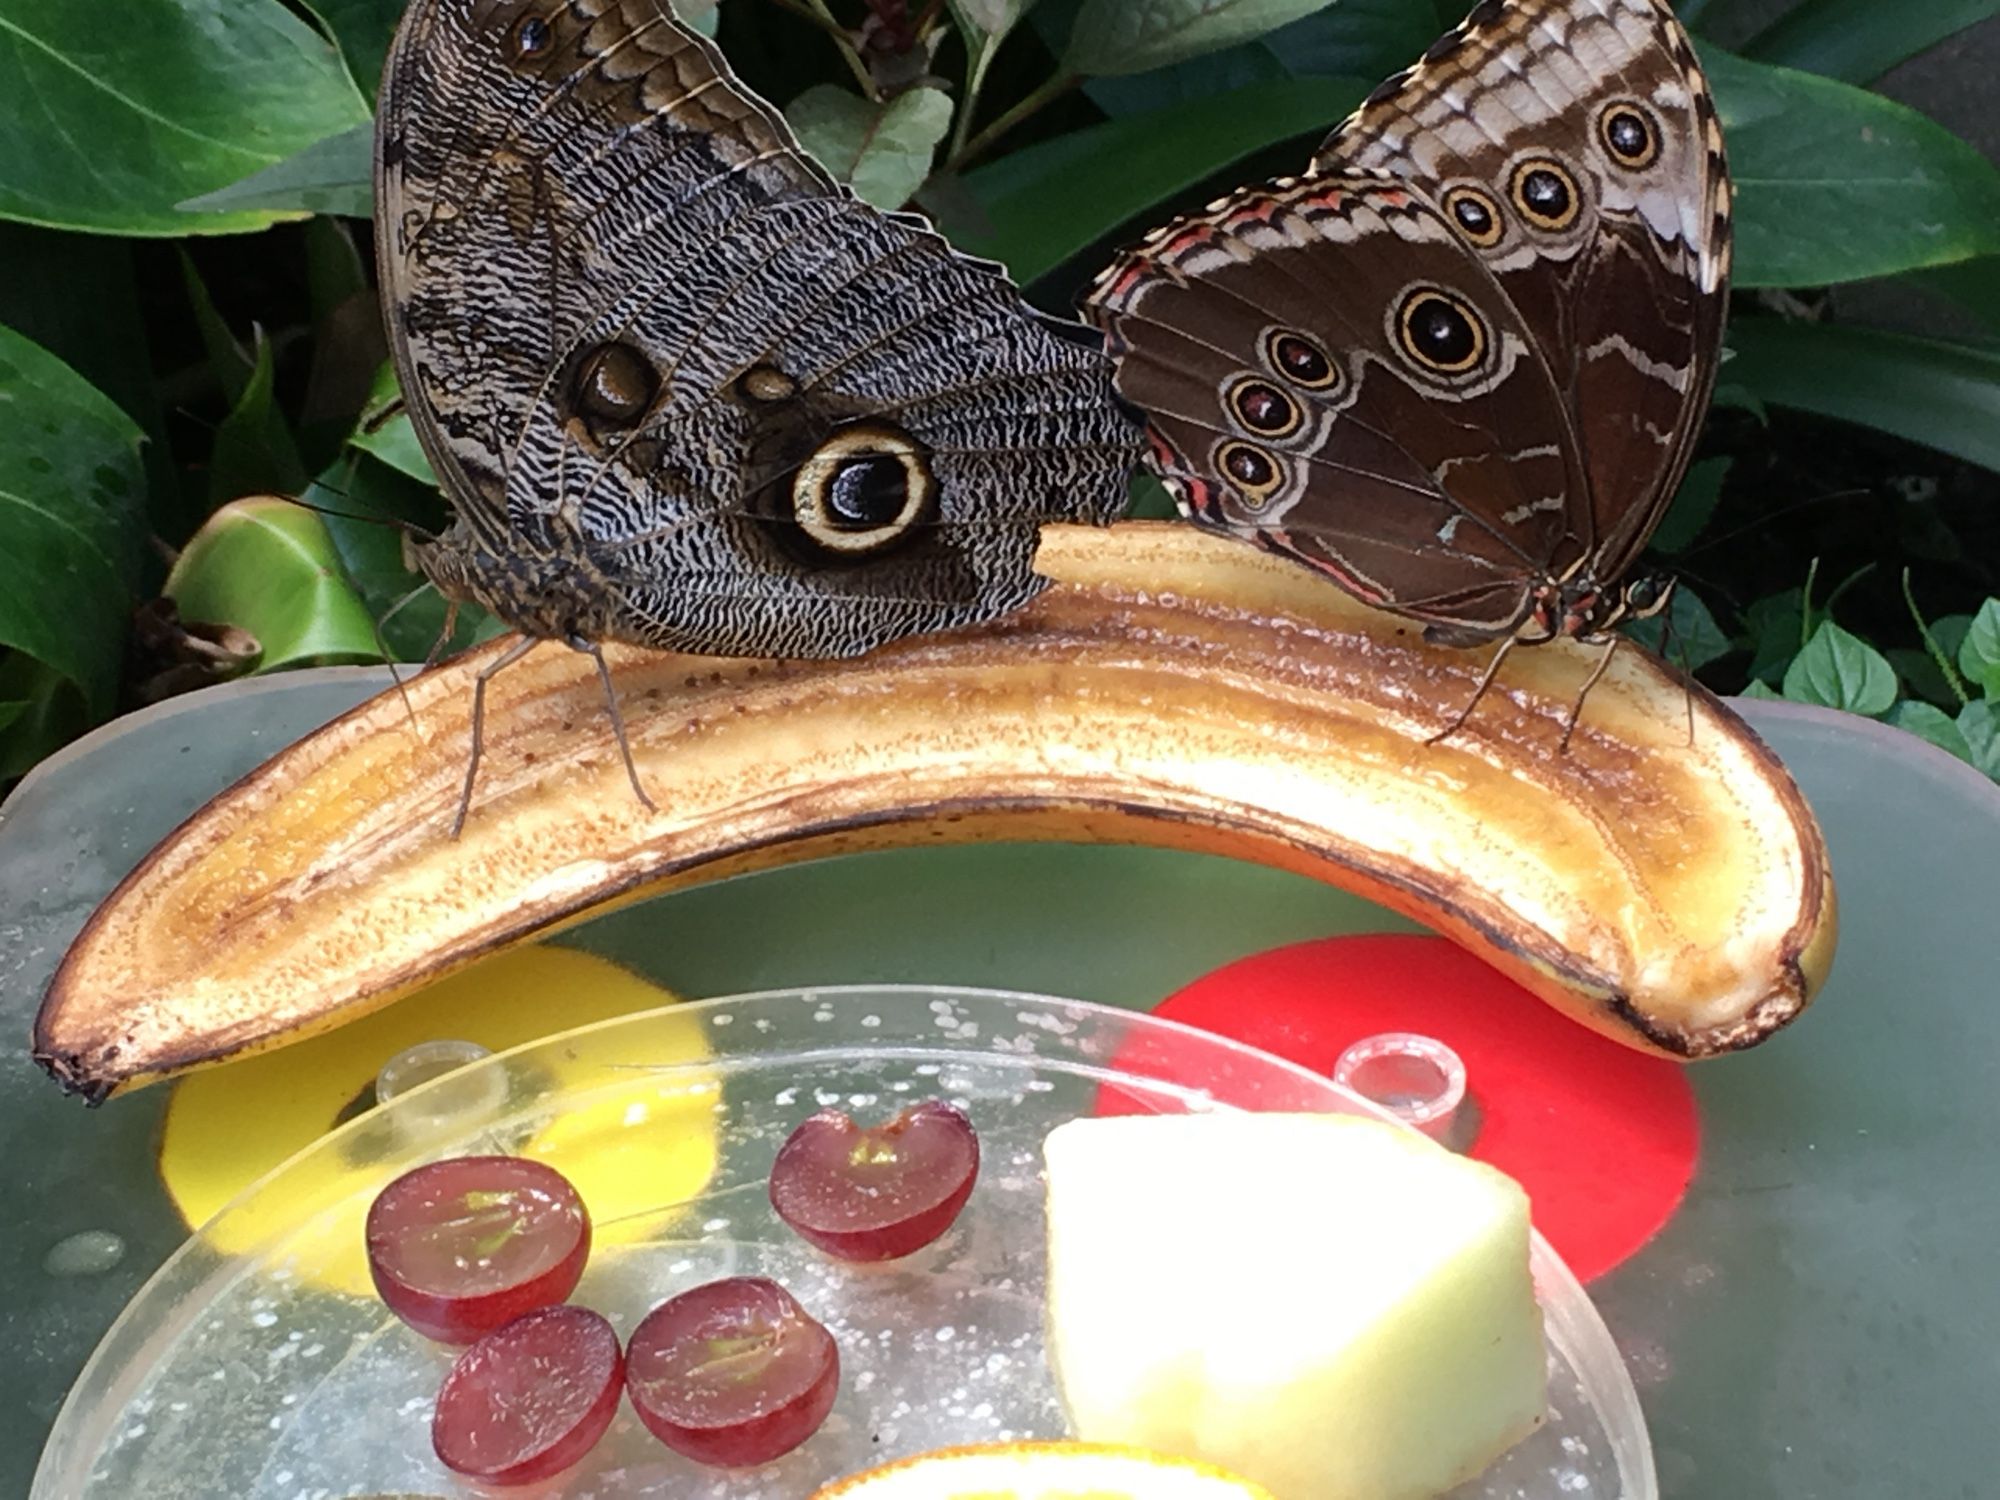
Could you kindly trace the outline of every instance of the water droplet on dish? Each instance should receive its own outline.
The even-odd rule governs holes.
[[[93,1229],[71,1234],[50,1247],[43,1259],[43,1269],[49,1275],[61,1277],[95,1276],[106,1273],[122,1262],[129,1248],[122,1237],[110,1231]]]

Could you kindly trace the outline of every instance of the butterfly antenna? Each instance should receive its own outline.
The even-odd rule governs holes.
[[[1509,636],[1504,638],[1488,663],[1470,699],[1446,727],[1425,739],[1425,745],[1435,745],[1450,737],[1461,729],[1492,684],[1502,663],[1518,643],[1518,637]]]
[[[641,804],[651,813],[658,809],[642,786],[631,751],[614,684],[601,648],[597,643],[571,638],[571,647],[589,655],[594,661],[604,693],[609,716],[633,792]]]
[[[1865,488],[1857,487],[1817,495],[1782,506],[1763,515],[1751,519],[1717,536],[1704,539],[1674,557],[1675,567],[1680,567],[1683,559],[1701,555],[1808,508],[1838,500],[1848,500],[1865,497],[1872,492]]]
[[[488,682],[501,671],[520,660],[540,644],[543,637],[525,636],[504,654],[480,670],[475,679],[474,686],[470,753],[455,817],[450,832],[451,839],[455,841],[460,837],[468,814],[478,768],[483,752],[484,699]]]
[[[438,534],[403,518],[372,515],[339,510],[295,497],[287,497],[293,504],[323,516],[359,523],[392,528],[426,543],[438,541]]]

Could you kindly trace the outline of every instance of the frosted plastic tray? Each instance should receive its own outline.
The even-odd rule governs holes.
[[[655,1444],[627,1407],[588,1461],[537,1497],[802,1497],[830,1478],[950,1442],[1068,1435],[1042,1352],[1042,1139],[1052,1127],[1104,1104],[1169,1111],[1227,1108],[1376,1112],[1326,1079],[1223,1039],[1120,1009],[1005,993],[898,986],[785,991],[682,1004],[579,1030],[503,1054],[414,1090],[334,1131],[227,1207],[159,1270],[108,1333],[72,1390],[47,1445],[32,1493],[36,1500],[301,1500],[466,1493],[429,1452],[429,1406],[452,1356],[404,1329],[370,1293],[360,1227],[373,1193],[409,1164],[441,1155],[501,1151],[535,1155],[571,1174],[590,1204],[598,1227],[590,1266],[574,1300],[603,1311],[623,1335],[666,1295],[717,1275],[755,1273],[780,1279],[836,1334],[844,1358],[841,1397],[821,1433],[778,1463],[754,1471],[704,1471]],[[969,1207],[947,1237],[905,1263],[860,1269],[822,1259],[773,1217],[763,1190],[770,1161],[789,1130],[814,1109],[835,1104],[870,1120],[935,1094],[968,1107],[982,1136],[983,1172]],[[1454,1500],[1657,1500],[1651,1453],[1633,1385],[1595,1308],[1552,1251],[1537,1239],[1533,1268],[1549,1336],[1550,1420]]]

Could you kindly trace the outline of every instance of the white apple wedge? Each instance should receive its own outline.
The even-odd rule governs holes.
[[[1076,1438],[1130,1444],[1210,1462],[1264,1485],[1281,1500],[1426,1500],[1475,1475],[1540,1423],[1546,1406],[1546,1353],[1529,1267],[1529,1201],[1512,1179],[1393,1125],[1348,1116],[1219,1113],[1077,1119],[1046,1139],[1050,1352]]]

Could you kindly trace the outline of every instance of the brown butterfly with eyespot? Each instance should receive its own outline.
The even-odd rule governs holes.
[[[999,266],[959,255],[918,215],[878,211],[838,184],[802,150],[780,114],[738,82],[715,45],[674,18],[666,0],[414,0],[385,67],[376,143],[376,251],[396,366],[416,430],[456,516],[443,536],[409,541],[409,560],[451,600],[481,603],[524,638],[479,673],[473,747],[454,827],[462,825],[474,785],[485,681],[542,640],[560,641],[596,656],[621,749],[626,741],[598,645],[608,641],[714,655],[833,657],[858,654],[898,637],[990,620],[1018,608],[1046,586],[1031,566],[1042,522],[1108,522],[1122,511],[1141,446],[1137,421],[1115,395],[1099,335],[1028,307]]]
[[[1385,83],[1322,144],[1308,175],[1244,191],[1158,230],[1103,272],[1084,308],[1109,338],[1120,392],[1148,413],[1150,462],[1189,517],[1321,571],[1362,600],[1422,622],[1427,639],[1457,647],[1499,642],[1471,701],[1434,739],[1460,729],[1510,648],[1569,636],[1606,644],[1583,694],[1607,666],[1620,623],[1667,605],[1671,581],[1626,577],[1664,513],[1687,466],[1719,365],[1730,261],[1730,188],[1718,115],[1686,34],[1661,0],[1486,0],[1412,68]]]

